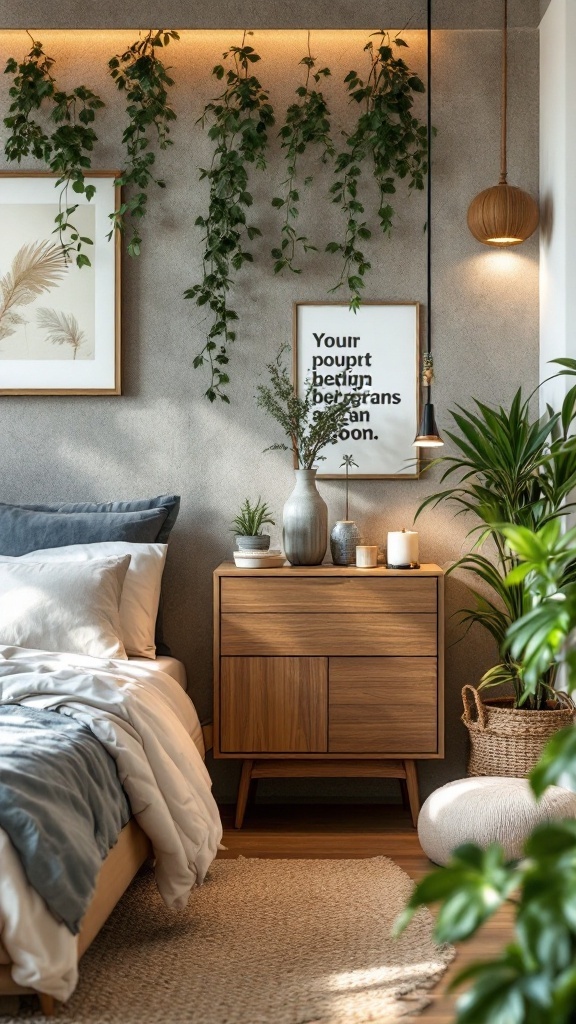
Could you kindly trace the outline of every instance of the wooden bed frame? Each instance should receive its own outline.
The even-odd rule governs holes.
[[[150,842],[133,817],[122,830],[117,843],[110,851],[103,864],[99,874],[94,895],[82,922],[81,930],[78,936],[78,956],[79,960],[94,940],[137,873],[151,854]],[[20,987],[12,980],[10,964],[0,964],[0,995],[37,995],[43,1012],[47,1017],[54,1014],[56,1001],[53,997],[29,988]],[[206,752],[212,748],[212,724],[202,727]]]

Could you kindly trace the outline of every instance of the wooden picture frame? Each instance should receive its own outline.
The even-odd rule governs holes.
[[[419,451],[413,447],[420,416],[419,356],[420,350],[420,304],[416,302],[390,302],[365,299],[357,313],[350,311],[348,302],[295,302],[293,310],[293,380],[297,393],[302,394],[306,379],[313,373],[324,380],[315,393],[325,395],[356,391],[367,409],[359,409],[358,426],[349,431],[349,437],[322,451],[327,460],[319,463],[317,478],[342,479],[346,477],[339,467],[345,452],[354,456],[359,468],[351,468],[350,475],[356,479],[383,479],[416,480],[420,475]],[[350,358],[361,357],[360,364],[353,367],[357,372],[350,375],[345,353],[351,353]],[[386,352],[380,346],[382,337],[391,343]],[[318,372],[321,368],[335,371],[326,375]],[[335,355],[346,365],[334,364]],[[375,471],[379,463],[384,467],[382,472]],[[383,381],[382,373],[390,374]]]
[[[120,315],[121,281],[120,272],[121,248],[119,231],[109,241],[106,236],[112,227],[109,215],[118,210],[120,203],[119,171],[90,171],[86,174],[86,183],[96,186],[96,193],[90,202],[81,194],[71,192],[68,199],[70,206],[79,204],[72,222],[79,221],[80,232],[93,240],[93,246],[83,246],[92,266],[79,268],[72,259],[65,270],[51,277],[32,298],[23,291],[21,303],[11,301],[7,317],[8,288],[13,287],[27,255],[31,267],[33,249],[58,245],[54,219],[58,211],[59,191],[54,186],[59,177],[49,172],[23,171],[0,171],[0,216],[2,223],[3,241],[0,259],[0,396],[121,395],[121,326]]]

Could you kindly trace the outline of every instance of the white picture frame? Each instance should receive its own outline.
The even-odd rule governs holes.
[[[363,301],[357,312],[351,311],[347,302],[298,302],[294,304],[293,325],[294,384],[298,394],[303,395],[307,381],[313,374],[318,382],[315,392],[320,406],[329,394],[356,392],[360,398],[353,417],[344,429],[348,435],[322,451],[325,460],[318,463],[318,478],[340,479],[346,476],[341,467],[343,454],[352,454],[359,468],[350,467],[350,476],[359,479],[418,479],[420,470],[418,452],[413,446],[419,423],[419,302]]]
[[[118,231],[109,241],[107,236],[113,226],[109,216],[119,207],[120,197],[116,171],[90,171],[84,180],[97,189],[89,203],[84,195],[69,191],[68,203],[78,207],[71,219],[94,244],[82,246],[92,265],[79,268],[71,258],[64,269],[46,277],[38,292],[20,290],[18,303],[14,298],[14,286],[19,274],[42,271],[42,254],[60,245],[53,220],[58,212],[60,187],[54,187],[58,177],[48,172],[0,172],[0,222],[2,226],[2,245],[0,255],[0,395],[121,395],[120,324],[120,239]]]

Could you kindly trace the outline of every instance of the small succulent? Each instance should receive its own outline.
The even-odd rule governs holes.
[[[248,497],[246,498],[242,506],[238,515],[233,519],[231,532],[240,536],[259,536],[261,533],[262,526],[266,524],[275,525],[275,521],[270,516],[270,509],[267,503],[261,501],[260,496],[253,506]]]

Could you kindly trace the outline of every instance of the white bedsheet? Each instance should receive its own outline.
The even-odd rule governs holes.
[[[161,655],[155,659],[131,658],[128,659],[130,663],[149,668],[153,671],[163,672],[169,675],[176,680],[183,689],[187,690],[187,680],[186,669],[183,663],[175,658]]]
[[[211,782],[199,749],[189,737],[200,728],[194,707],[180,686],[167,674],[130,661],[107,661],[81,656],[45,653],[0,646],[0,703],[15,703],[60,711],[86,724],[116,760],[119,777],[129,798],[134,816],[155,847],[157,885],[168,907],[183,908],[193,885],[201,883],[218,847],[222,833],[218,811],[211,793]],[[0,829],[0,941],[13,965],[12,974],[15,981],[66,1001],[77,982],[76,938],[54,919],[37,893],[28,885],[17,856],[5,834]]]

